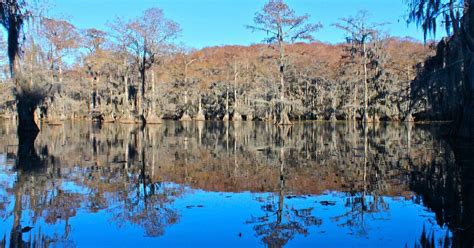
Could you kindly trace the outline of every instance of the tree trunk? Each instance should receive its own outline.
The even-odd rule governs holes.
[[[145,97],[145,87],[146,73],[145,68],[142,68],[141,71],[141,84],[140,89],[139,106],[139,113],[142,117],[144,115]]]
[[[205,121],[205,116],[203,112],[202,105],[202,96],[199,96],[199,101],[198,112],[195,118],[194,119],[194,120],[199,121]]]
[[[127,76],[125,72],[124,78],[125,90],[124,88],[125,93],[124,106],[125,104],[122,114],[122,116],[120,120],[121,123],[128,123],[130,124],[135,122],[131,115],[130,97],[129,90],[129,79],[128,74]]]
[[[233,116],[232,120],[235,121],[242,121],[242,117],[240,113],[236,111],[235,110]]]
[[[147,124],[162,124],[163,122],[161,116],[158,116],[157,109],[156,93],[155,78],[155,73],[152,67],[150,71],[151,75],[152,95],[150,104],[149,109],[147,112],[146,121]]]
[[[229,119],[229,87],[227,87],[226,92],[226,107],[225,114],[223,118],[223,121],[228,121]]]
[[[58,57],[58,81],[61,82],[62,82],[62,59],[59,55]]]
[[[151,77],[152,91],[152,95],[153,97],[157,95],[154,94],[156,94],[155,77],[155,72],[152,67],[151,72]]]
[[[353,114],[351,115],[353,115],[351,119],[354,121],[357,119],[358,101],[357,103],[358,87],[358,85],[354,85],[354,91],[353,106],[354,104],[353,110]]]
[[[365,42],[363,44],[364,62],[363,61],[364,78],[364,113],[363,122],[367,123],[371,121],[368,115],[368,85],[367,58],[367,50]]]
[[[284,61],[284,47],[283,42],[281,39],[279,42],[279,50],[280,54],[279,61],[279,70],[280,82],[281,90],[280,94],[281,94],[280,98],[282,101],[282,103],[285,99],[285,91],[284,72],[284,66],[285,68]]]
[[[36,135],[39,131],[39,129],[34,119],[34,114],[36,109],[36,105],[29,100],[27,96],[17,96],[17,100],[18,122],[18,133],[25,133],[34,134]]]
[[[198,107],[198,112],[201,113],[202,111],[202,98],[203,97],[199,96]]]
[[[292,125],[292,123],[289,118],[287,108],[285,101],[285,85],[284,72],[285,68],[284,59],[284,47],[283,34],[280,26],[279,31],[279,43],[278,41],[279,47],[279,62],[280,66],[279,71],[281,90],[281,94],[280,99],[283,106],[281,111],[280,114],[280,119],[278,123],[280,125]]]
[[[50,63],[50,78],[52,84],[54,81],[54,62],[53,53],[53,49],[52,44],[49,51]]]
[[[229,111],[229,93],[227,88],[226,93],[226,115],[228,115]]]
[[[234,64],[234,112],[235,110],[239,105],[239,102],[237,92],[237,79],[238,75],[237,70],[237,65],[235,61]]]
[[[287,106],[285,105],[284,104],[283,108],[280,113],[280,119],[278,123],[278,125],[290,125],[294,124],[290,121],[288,114]]]
[[[338,121],[337,120],[337,117],[335,112],[332,112],[330,116],[329,121],[334,122]]]
[[[189,116],[190,115],[185,112],[180,119],[180,121],[190,121],[193,119]]]
[[[139,114],[141,117],[142,119],[145,115],[144,116],[145,106],[145,94],[146,74],[146,55],[145,50],[146,52],[146,46],[143,52],[141,66],[140,70],[141,78],[141,85],[140,90],[141,96],[139,99]]]

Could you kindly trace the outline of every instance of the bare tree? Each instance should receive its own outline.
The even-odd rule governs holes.
[[[185,110],[184,111],[184,115],[189,116],[188,109],[188,96],[189,92],[188,91],[190,86],[189,82],[190,70],[191,65],[197,61],[198,61],[198,58],[192,57],[192,52],[185,49],[183,49],[183,51],[179,53],[178,57],[179,56],[181,56],[183,60],[183,66],[182,64],[183,70],[183,76],[182,74],[183,80],[182,78],[184,89],[184,106]]]
[[[81,44],[81,59],[62,68],[62,85],[55,85],[38,114],[51,124],[51,116],[58,116],[61,120],[79,117],[105,121],[136,122],[145,120],[150,124],[153,117],[171,119],[199,119],[268,120],[283,124],[290,124],[289,118],[312,119],[354,119],[357,114],[363,115],[362,98],[363,79],[368,85],[368,111],[370,118],[374,108],[383,120],[402,120],[408,108],[408,93],[400,94],[401,90],[409,91],[403,86],[393,90],[395,85],[408,85],[410,80],[423,65],[416,65],[426,59],[426,50],[421,43],[383,37],[377,40],[381,46],[376,47],[367,41],[367,53],[357,43],[332,45],[319,42],[293,42],[297,40],[311,40],[311,33],[320,26],[310,24],[308,15],[298,16],[282,1],[270,1],[256,16],[255,25],[248,28],[267,33],[266,44],[257,44],[249,46],[233,46],[211,47],[190,51],[169,50],[170,43],[175,36],[176,27],[161,15],[160,10],[150,11],[138,18],[115,22],[110,36],[94,28],[81,31],[81,36],[71,43]],[[31,35],[29,25],[25,30],[21,61],[18,65],[18,76],[28,74],[28,81],[24,80],[26,85],[41,82],[49,82],[48,75],[58,78],[58,58],[52,43]],[[8,118],[14,117],[15,103],[10,90],[4,90],[0,104],[0,110]],[[58,25],[39,31],[52,33],[50,39],[56,43]],[[426,107],[422,106],[412,112],[418,118]],[[399,63],[401,58],[406,57],[407,62]],[[353,55],[348,62],[344,55]],[[401,49],[398,44],[404,44],[408,47]],[[360,93],[359,105],[355,98]],[[69,51],[65,50],[59,54],[63,56]],[[363,54],[369,56],[364,63]],[[36,8],[30,6],[30,10],[36,12]],[[364,64],[367,71],[364,79]],[[43,25],[50,19],[43,19]],[[52,64],[53,73],[49,73]],[[41,74],[41,80],[35,80]]]
[[[84,59],[84,63],[88,75],[91,80],[92,89],[91,96],[91,109],[96,110],[98,99],[97,84],[100,78],[101,74],[101,68],[107,60],[107,55],[102,47],[106,40],[107,33],[103,31],[94,28],[83,31],[82,38],[82,47],[86,48],[87,53]]]
[[[258,31],[265,32],[268,36],[264,41],[270,44],[276,44],[279,54],[278,59],[280,83],[280,100],[284,106],[280,116],[279,124],[284,125],[291,124],[288,115],[285,102],[285,72],[286,62],[285,45],[299,40],[313,40],[312,34],[320,28],[321,28],[321,24],[316,24],[306,23],[310,17],[308,14],[297,16],[293,10],[282,0],[271,0],[263,7],[262,11],[255,14],[254,25],[246,26],[253,31]]]
[[[362,58],[362,64],[364,77],[363,81],[364,89],[364,111],[363,122],[372,122],[368,115],[369,90],[368,85],[368,71],[369,57],[368,44],[376,39],[379,32],[377,28],[385,24],[379,24],[375,23],[369,24],[368,21],[368,12],[364,11],[360,11],[356,16],[345,18],[340,19],[342,23],[334,24],[337,28],[344,30],[347,34],[346,41],[354,47],[353,51],[356,55]]]
[[[128,51],[134,58],[140,74],[141,79],[139,103],[139,114],[141,118],[145,118],[145,112],[144,114],[145,104],[146,73],[158,60],[159,53],[163,51],[169,41],[175,38],[180,31],[179,25],[173,21],[165,18],[163,11],[158,8],[152,8],[145,11],[141,17],[131,20],[126,23],[120,22],[112,27],[118,32]]]
[[[42,27],[41,32],[43,36],[48,42],[50,46],[49,52],[48,56],[50,60],[51,72],[53,77],[56,65],[58,72],[58,79],[60,83],[62,80],[63,62],[63,58],[68,55],[71,51],[79,46],[79,35],[74,25],[64,20],[57,20],[48,18],[44,18],[41,22]]]
[[[93,53],[101,49],[106,40],[107,33],[101,30],[95,29],[96,28],[91,28],[84,31],[83,32],[83,46],[91,53]]]

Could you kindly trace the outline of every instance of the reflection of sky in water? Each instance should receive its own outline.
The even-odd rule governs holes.
[[[6,156],[2,154],[0,154],[0,204],[1,202],[6,200],[2,200],[7,196],[7,189],[12,188],[15,182],[16,175],[17,174],[12,171],[12,167],[5,164],[6,160]]]
[[[288,129],[256,122],[224,125],[212,122],[194,123],[169,122],[158,128],[137,129],[131,126],[116,125],[93,128],[87,123],[66,123],[62,128],[44,128],[35,142],[36,154],[34,163],[27,162],[10,149],[0,149],[0,246],[9,246],[15,223],[24,228],[30,226],[34,229],[13,240],[31,241],[45,239],[56,246],[103,247],[147,247],[160,245],[167,247],[245,247],[266,246],[283,247],[381,247],[411,247],[420,241],[423,231],[430,240],[434,232],[436,245],[442,245],[447,234],[454,242],[471,233],[457,230],[471,223],[455,223],[456,219],[469,217],[470,206],[459,194],[468,188],[459,183],[461,171],[456,170],[454,153],[446,144],[424,129],[410,129],[404,126],[386,126],[367,134],[353,126],[313,124],[296,125]],[[16,131],[0,137],[4,144],[16,144]],[[438,223],[447,223],[455,232],[451,233]],[[369,156],[365,161],[364,148]]]
[[[89,191],[87,187],[85,187],[78,185],[74,182],[70,182],[66,181],[61,183],[61,189],[67,192],[71,193],[84,194],[84,195],[89,193]]]
[[[138,247],[156,244],[167,246],[181,246],[247,247],[262,244],[261,237],[257,237],[253,229],[254,224],[249,224],[249,220],[253,217],[266,215],[261,207],[268,203],[278,205],[278,194],[245,192],[234,193],[207,192],[200,190],[193,190],[188,188],[185,194],[176,199],[169,207],[177,211],[179,218],[178,223],[168,226],[161,237],[147,237],[141,227],[125,222],[118,224],[113,219],[114,211],[120,211],[113,205],[96,213],[89,212],[83,205],[74,217],[70,218],[67,224],[63,219],[53,224],[46,224],[43,218],[38,218],[35,224],[28,222],[33,214],[30,210],[23,210],[22,226],[32,225],[34,228],[26,237],[37,235],[38,233],[63,235],[69,224],[70,238],[56,243],[60,246],[101,247]],[[295,196],[287,195],[284,199],[284,212],[291,214],[294,209],[311,209],[311,215],[321,220],[320,225],[309,226],[307,235],[296,234],[285,247],[321,247],[340,246],[373,247],[383,243],[385,247],[402,247],[406,244],[412,245],[414,241],[419,239],[424,225],[428,234],[434,231],[437,238],[443,238],[447,231],[436,224],[434,213],[429,212],[422,206],[401,197],[382,197],[387,208],[377,212],[364,214],[363,221],[359,221],[356,226],[344,226],[350,217],[340,217],[351,211],[351,207],[346,205],[349,195],[345,193],[328,192],[318,196]],[[82,187],[73,182],[63,181],[60,188],[68,193],[77,193],[84,196],[90,192],[86,187]],[[13,223],[13,216],[10,212],[1,222],[0,235],[8,237]],[[0,177],[2,181],[13,181],[15,177],[6,166],[0,166]],[[13,198],[10,194],[7,209],[13,209]],[[169,188],[177,187],[176,183],[164,184]],[[276,217],[270,215],[268,222],[276,221]],[[366,201],[373,202],[375,198],[368,196]],[[2,190],[2,197],[7,193]],[[283,218],[283,223],[289,220]]]

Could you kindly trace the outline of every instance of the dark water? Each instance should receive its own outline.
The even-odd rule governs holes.
[[[36,140],[34,153],[19,152],[14,123],[0,123],[0,247],[38,246],[69,247],[148,247],[152,246],[179,247],[395,247],[472,247],[474,243],[474,176],[473,147],[468,145],[451,145],[439,135],[446,130],[445,126],[382,125],[365,129],[352,124],[298,124],[291,127],[278,127],[262,123],[189,123],[173,122],[143,128],[127,125],[105,125],[98,127],[86,122],[75,122],[56,127],[44,127]]]

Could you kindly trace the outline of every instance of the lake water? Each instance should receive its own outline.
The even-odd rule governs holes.
[[[382,124],[365,128],[355,124],[299,123],[291,127],[280,127],[261,122],[224,123],[210,122],[170,122],[157,126],[138,127],[131,125],[106,124],[99,126],[86,122],[68,122],[61,126],[43,126],[35,142],[34,152],[26,153],[19,151],[15,123],[0,122],[0,247],[156,247],[406,247],[474,247],[474,148],[467,144],[452,146],[443,135],[448,128],[442,125],[426,125]]]

